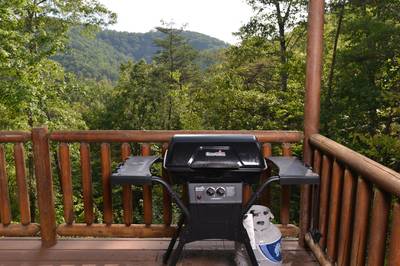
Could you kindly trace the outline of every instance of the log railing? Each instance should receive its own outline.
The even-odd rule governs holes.
[[[254,134],[263,145],[263,152],[266,157],[280,154],[288,156],[292,153],[292,143],[297,143],[302,141],[303,136],[301,132],[289,131],[128,131],[57,131],[49,133],[46,128],[34,128],[31,133],[21,132],[0,131],[0,143],[14,144],[14,160],[6,162],[3,145],[0,145],[0,213],[1,219],[0,236],[33,236],[39,234],[39,224],[30,224],[29,200],[26,184],[24,145],[25,141],[31,143],[37,194],[37,204],[39,208],[40,228],[40,234],[44,246],[50,246],[55,243],[57,236],[150,237],[162,237],[171,236],[175,229],[172,223],[172,212],[171,201],[167,193],[163,190],[162,205],[162,224],[154,224],[153,211],[152,186],[143,186],[143,224],[136,224],[134,218],[134,197],[132,187],[127,185],[123,186],[121,195],[112,195],[113,191],[110,185],[109,176],[114,165],[133,153],[132,147],[140,147],[140,154],[147,155],[154,153],[163,153],[167,149],[170,138],[175,134]],[[290,196],[290,187],[283,187],[280,192],[280,214],[281,228],[284,235],[295,236],[298,232],[297,226],[289,224]],[[7,181],[7,166],[11,167],[14,162],[16,169],[15,174],[21,213],[19,221],[10,216],[9,185]],[[56,224],[55,198],[53,187],[53,182],[57,184],[58,179],[62,195],[63,223]],[[83,206],[83,223],[77,223],[74,199],[77,195],[73,185],[76,180],[80,180],[79,187],[81,193],[77,196],[82,198]],[[98,175],[101,184],[102,206],[101,210],[94,211],[94,193],[95,195],[93,177]],[[72,149],[78,145],[79,149],[78,171],[73,166]],[[122,196],[122,210],[113,210],[113,198]],[[261,203],[271,205],[271,191],[267,191],[262,198]],[[251,196],[251,187],[244,187],[244,201]],[[115,223],[115,212],[122,212],[122,223]],[[94,160],[100,165],[98,170],[93,169]],[[162,176],[167,179],[166,175],[162,171]],[[79,175],[79,179],[72,175]],[[115,155],[116,150],[120,155]]]
[[[27,180],[27,171],[25,163],[26,159],[25,149],[27,142],[31,142],[31,133],[19,131],[0,131],[0,217],[1,221],[0,226],[0,236],[10,236],[14,237],[25,236],[35,236],[39,231],[39,225],[36,223],[32,223]],[[18,206],[19,212],[13,218],[11,211],[11,206],[9,190],[9,173],[10,171],[14,173],[15,177],[16,191],[16,198],[18,202]],[[11,144],[9,150],[11,154],[7,155],[14,161],[14,166],[8,166],[6,160],[6,148],[7,142]]]
[[[306,241],[322,265],[399,265],[400,259],[400,174],[325,137],[315,134],[310,137],[310,143],[314,151],[313,168],[321,174],[320,195],[319,202],[313,202],[320,208],[315,225],[322,235],[322,237],[317,244],[313,240],[311,234],[306,234]]]
[[[254,134],[263,145],[263,152],[266,157],[271,156],[273,152],[273,145],[281,145],[280,154],[291,156],[291,144],[302,141],[302,133],[291,131],[115,131],[57,131],[50,134],[49,138],[53,144],[58,142],[58,156],[61,179],[65,223],[57,226],[57,234],[61,236],[100,236],[105,237],[109,236],[128,237],[164,237],[169,236],[174,232],[175,228],[171,226],[172,218],[171,200],[165,190],[163,191],[162,224],[153,224],[153,215],[152,186],[143,186],[143,218],[144,224],[135,224],[133,220],[133,204],[132,187],[128,185],[123,186],[122,195],[123,224],[114,223],[112,204],[113,197],[109,179],[113,156],[111,156],[111,147],[118,143],[120,155],[116,161],[123,160],[132,153],[131,148],[132,144],[139,144],[141,155],[149,155],[153,152],[163,153],[167,149],[170,138],[176,134]],[[73,143],[80,143],[80,157],[85,224],[75,223],[73,211],[73,198],[70,155],[69,146]],[[91,171],[91,158],[90,145],[100,144],[101,173],[103,194],[103,223],[94,223],[93,210]],[[282,224],[281,228],[284,234],[294,236],[298,233],[298,228],[289,223],[290,197],[290,187],[284,187],[281,191],[280,219]],[[244,201],[251,196],[251,187],[247,186],[244,190]],[[271,204],[271,197],[267,192],[263,199],[263,204]],[[166,176],[162,171],[162,176],[168,180]]]

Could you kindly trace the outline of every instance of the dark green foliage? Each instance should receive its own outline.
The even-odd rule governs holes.
[[[400,76],[399,60],[400,48],[400,27],[398,16],[400,9],[400,1],[381,1],[377,2],[350,3],[346,4],[343,22],[343,26],[340,36],[337,51],[337,61],[334,70],[333,86],[323,91],[322,121],[324,133],[333,138],[395,169],[400,170],[398,163],[398,153],[394,147],[398,147],[400,130],[400,114],[399,110],[400,100],[399,80]],[[336,14],[334,5],[329,20],[334,23]],[[328,28],[326,35],[330,34],[334,28]]]

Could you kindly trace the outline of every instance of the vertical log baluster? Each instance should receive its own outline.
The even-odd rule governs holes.
[[[371,192],[371,188],[368,182],[362,178],[358,179],[357,187],[355,209],[354,218],[355,216],[354,222],[352,238],[352,243],[350,259],[350,265],[355,266],[364,265],[365,261],[365,256],[367,236],[367,230],[368,222]]]
[[[271,204],[271,186],[268,186],[262,194],[260,198],[260,203],[265,206],[272,207]],[[262,149],[264,158],[268,158],[268,157],[272,156],[272,147],[270,143],[265,143],[262,145]],[[260,184],[264,183],[265,181],[271,174],[270,168],[268,168],[262,175],[260,179]]]
[[[153,218],[152,209],[152,186],[150,185],[144,185],[143,188],[143,199],[144,219],[144,223],[148,226],[150,226],[152,222],[152,216]],[[142,156],[149,156],[151,153],[150,145],[148,143],[144,143],[141,147],[141,152]]]
[[[107,143],[102,143],[101,146],[101,169],[102,175],[103,197],[104,220],[104,222],[108,225],[112,224],[113,217],[112,212],[112,202],[111,193],[112,195],[110,179],[111,171],[110,145]]]
[[[280,214],[281,224],[285,226],[289,223],[289,219],[290,201],[290,195],[291,193],[290,186],[286,185],[282,185],[284,186],[281,186],[281,199]],[[292,156],[292,152],[290,143],[283,143],[282,148],[282,155],[285,156]]]
[[[319,175],[321,175],[321,162],[322,157],[321,152],[317,149],[314,150],[313,163],[313,171]]]
[[[18,191],[18,199],[20,211],[21,219],[21,224],[26,225],[30,224],[31,221],[29,196],[27,187],[26,174],[25,158],[24,151],[24,147],[23,143],[14,143],[14,155],[16,175],[16,179]]]
[[[40,217],[40,231],[42,242],[42,246],[49,247],[55,244],[57,240],[56,230],[55,209],[54,203],[53,184],[51,166],[49,146],[48,132],[47,128],[32,128],[32,134],[33,150],[35,171],[37,190],[37,194]]]
[[[6,164],[4,146],[0,144],[0,211],[2,224],[6,226],[10,224],[11,222],[11,216],[10,205],[8,187],[8,180],[6,168]]]
[[[338,231],[339,219],[341,203],[341,189],[343,181],[343,169],[336,159],[333,164],[332,175],[332,179],[330,195],[329,216],[328,222],[327,245],[327,254],[331,261],[336,261],[338,243],[337,242]]]
[[[372,266],[375,265],[384,265],[385,250],[386,244],[386,240],[387,226],[391,200],[390,194],[386,193],[378,188],[375,189],[373,204],[371,219],[370,228],[370,235],[368,253],[368,265]]]
[[[169,226],[171,225],[172,219],[171,202],[171,198],[167,190],[163,187],[163,219],[164,225]],[[169,182],[169,179],[165,170],[162,167],[162,178],[167,182]],[[168,143],[164,143],[162,146],[162,155],[165,156],[165,154],[168,148]]]
[[[319,185],[312,185],[312,192],[311,190],[312,195],[311,210],[311,215],[310,219],[311,223],[311,227],[313,230],[318,228],[318,224],[319,212],[318,208],[319,200],[320,194],[319,196],[320,189]],[[321,175],[321,164],[322,156],[319,150],[315,149],[313,153],[313,164],[312,162],[313,171],[319,175]]]
[[[133,201],[132,186],[129,184],[124,184],[122,188],[123,206],[123,217],[125,225],[130,226],[133,222]],[[131,149],[129,143],[123,143],[121,147],[121,156],[123,162],[125,160],[129,157],[131,153]]]
[[[323,154],[322,163],[321,175],[320,188],[320,192],[319,215],[319,230],[322,236],[319,242],[320,246],[324,250],[326,246],[328,217],[329,209],[329,196],[330,194],[329,190],[331,181],[331,171],[332,165],[331,161],[329,157]]]
[[[63,196],[64,216],[65,221],[68,225],[72,224],[74,220],[73,199],[72,176],[71,171],[71,167],[69,147],[68,143],[60,143],[59,148],[59,163],[61,178],[61,187]]]
[[[392,221],[390,237],[389,253],[388,260],[389,266],[397,266],[400,261],[400,202],[398,197],[394,202],[392,216]]]
[[[337,263],[339,266],[344,265],[342,266],[348,265],[349,261],[351,240],[351,224],[353,217],[353,212],[354,198],[356,183],[356,178],[354,177],[349,169],[345,169],[343,186],[341,220],[340,221],[338,255]]]
[[[86,225],[92,225],[94,218],[93,209],[92,186],[91,168],[90,157],[90,148],[89,144],[85,143],[80,143],[80,158],[81,168],[82,186],[84,205],[84,216]]]

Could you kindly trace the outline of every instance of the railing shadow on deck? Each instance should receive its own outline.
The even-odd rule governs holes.
[[[135,224],[134,215],[139,210],[134,210],[135,200],[131,186],[124,186],[121,193],[122,203],[120,210],[113,210],[112,202],[115,198],[109,182],[109,175],[114,163],[122,160],[131,154],[140,154],[163,153],[167,149],[169,139],[175,134],[254,134],[263,145],[264,157],[272,156],[273,151],[285,156],[290,156],[292,152],[292,145],[303,141],[303,133],[294,131],[125,131],[57,131],[49,133],[46,128],[34,128],[32,132],[0,131],[0,143],[8,143],[13,145],[12,160],[14,164],[19,213],[19,219],[11,217],[11,209],[7,173],[11,166],[7,165],[5,144],[0,144],[0,236],[34,236],[40,234],[44,246],[50,246],[54,244],[58,236],[125,237],[170,237],[174,231],[171,201],[165,190],[162,197],[162,223],[154,224],[153,213],[152,186],[143,186],[143,224]],[[319,241],[315,242],[310,234],[306,234],[306,242],[321,264],[354,265],[383,265],[385,261],[392,265],[398,265],[400,258],[400,174],[393,171],[323,136],[317,134],[310,136],[310,143],[313,150],[313,169],[321,175],[321,185],[306,191],[318,190],[320,198],[313,197],[313,204],[317,206],[318,213],[313,223],[323,236]],[[31,223],[26,178],[25,154],[24,147],[32,145],[40,223]],[[77,223],[75,210],[70,147],[74,145],[78,146],[80,183],[83,200],[83,222]],[[298,234],[298,227],[289,224],[290,204],[290,187],[281,187],[280,192],[280,213],[281,229],[285,235],[294,236]],[[53,173],[57,173],[61,187],[64,223],[56,224],[53,185]],[[97,174],[101,181],[101,217],[95,217],[93,197],[93,178]],[[260,202],[269,206],[271,202],[271,191],[267,191]],[[244,190],[244,201],[251,196],[251,189],[248,185]],[[93,160],[100,160],[99,168],[93,172]],[[121,212],[119,223],[115,223],[115,212]],[[311,219],[310,211],[298,219]],[[52,158],[50,150],[57,150],[57,156]],[[98,150],[99,156],[94,156],[94,145]],[[166,175],[162,173],[163,178],[168,179]]]

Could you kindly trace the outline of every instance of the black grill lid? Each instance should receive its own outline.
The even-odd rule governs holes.
[[[171,140],[164,163],[164,167],[169,170],[192,170],[192,171],[204,169],[237,170],[261,170],[266,167],[264,159],[261,152],[260,145],[254,135],[175,135]]]

